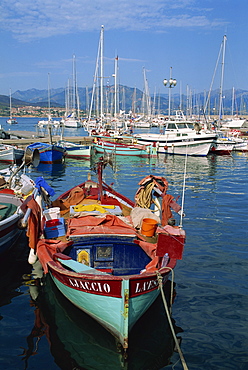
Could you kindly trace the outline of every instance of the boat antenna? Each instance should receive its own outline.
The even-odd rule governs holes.
[[[180,222],[179,227],[182,228],[182,220],[184,216],[184,207],[185,191],[186,175],[187,163],[187,159],[188,155],[187,150],[188,152],[188,146],[186,146],[185,162],[184,171],[183,189],[182,198],[182,204],[180,214]]]

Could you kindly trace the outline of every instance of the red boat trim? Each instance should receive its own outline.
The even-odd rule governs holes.
[[[65,269],[58,266],[55,262],[52,261],[48,263],[49,270],[53,277],[65,285],[72,289],[96,295],[100,295],[104,296],[120,298],[122,297],[121,292],[122,279],[119,277],[107,276],[109,275],[99,277],[98,275],[91,276],[81,273],[77,273],[71,272]]]
[[[157,274],[155,273],[151,274],[147,275],[148,274],[138,276],[138,279],[136,276],[134,279],[130,278],[130,286],[129,297],[132,298],[136,297],[140,295],[148,293],[151,291],[158,289],[159,285],[158,284]],[[159,271],[163,278],[163,285],[168,279],[168,277],[171,271],[170,269],[163,268],[165,269]],[[176,264],[176,259],[172,259],[167,267],[174,268]]]
[[[114,190],[111,186],[107,185],[104,181],[102,181],[103,189],[103,191],[107,191],[123,200],[125,202],[131,207],[134,207],[135,203],[131,200],[125,196],[121,194]],[[85,182],[84,182],[68,190],[59,196],[58,199],[63,199],[67,197],[70,194],[71,190],[77,187],[83,188],[85,184]],[[98,183],[94,181],[91,182],[94,183],[98,185]]]
[[[50,261],[48,264],[49,270],[53,277],[64,285],[76,290],[92,294],[120,298],[122,297],[121,290],[122,282],[123,278],[115,276],[103,275],[100,277],[97,275],[90,276],[87,274],[70,271],[61,267],[55,261]],[[133,298],[150,292],[158,289],[158,282],[156,273],[151,274],[135,275],[134,277],[130,276],[128,278],[130,282],[129,298]],[[160,270],[160,272],[163,277],[163,283],[166,282],[171,271],[172,270],[165,268]],[[167,267],[174,268],[176,264],[176,259],[172,259]]]

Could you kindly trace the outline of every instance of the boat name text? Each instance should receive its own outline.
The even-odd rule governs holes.
[[[136,285],[135,290],[135,294],[140,293],[151,290],[157,287],[158,286],[158,282],[155,278],[154,280],[150,280],[142,282],[137,282]]]
[[[111,289],[110,285],[107,283],[98,282],[90,281],[85,281],[73,279],[69,279],[69,282],[71,286],[87,291],[91,291],[101,293],[110,293]]]

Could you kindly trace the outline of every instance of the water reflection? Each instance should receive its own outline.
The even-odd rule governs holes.
[[[45,335],[49,342],[51,354],[54,358],[56,364],[62,369],[92,369],[96,370],[109,369],[115,370],[122,369],[149,369],[158,370],[170,363],[170,359],[174,351],[174,341],[165,312],[161,297],[158,298],[147,312],[142,317],[137,323],[130,334],[129,347],[126,355],[118,346],[113,336],[94,320],[71,304],[58,290],[55,286],[51,278],[47,276],[43,287],[38,294],[38,289],[36,285],[30,286],[30,292],[32,299],[32,305],[35,301],[35,321],[34,326],[30,334],[27,338],[28,347],[24,354],[27,366],[29,358],[34,352],[38,350],[35,345],[41,337]],[[165,289],[166,296],[169,297],[170,287],[170,281]],[[175,332],[178,333],[183,330],[176,326],[173,320]]]
[[[17,296],[24,294],[18,289],[23,282],[23,279],[30,273],[32,269],[28,261],[28,257],[29,249],[27,245],[27,239],[24,233],[9,252],[3,256],[1,256],[0,267],[0,307],[11,303],[12,299]],[[3,318],[0,316],[0,320]]]
[[[45,163],[39,163],[39,164],[36,169],[38,173],[39,172],[40,172],[45,175],[48,175],[54,178],[59,178],[65,175],[65,172],[66,164],[64,163],[49,164]]]

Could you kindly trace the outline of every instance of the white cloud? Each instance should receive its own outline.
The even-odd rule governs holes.
[[[211,9],[203,8],[193,8],[196,4],[196,0],[118,0],[70,0],[2,0],[0,6],[0,29],[11,32],[15,38],[22,42],[59,35],[64,35],[70,33],[99,30],[102,23],[107,26],[108,30],[112,29],[130,31],[141,31],[145,30],[160,31],[165,31],[171,27],[195,27],[200,28],[211,27],[226,24],[223,20],[210,20]]]

